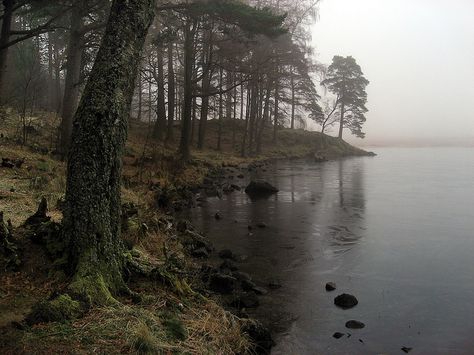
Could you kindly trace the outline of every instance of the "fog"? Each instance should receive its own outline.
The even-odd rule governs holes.
[[[370,84],[367,89],[369,110],[365,127],[366,137],[365,142],[358,139],[349,139],[348,132],[344,136],[357,145],[400,144],[451,144],[455,143],[474,145],[474,116],[472,108],[474,101],[474,0],[443,1],[439,0],[321,0],[319,19],[313,30],[313,39],[319,61],[329,64],[334,55],[352,55],[357,60]]]

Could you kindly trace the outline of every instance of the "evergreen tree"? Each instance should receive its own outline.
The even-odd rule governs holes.
[[[337,104],[340,110],[340,115],[339,138],[342,139],[343,129],[348,128],[356,137],[364,138],[365,134],[362,131],[362,125],[366,120],[365,113],[368,111],[366,107],[367,98],[366,87],[370,82],[364,76],[360,66],[356,62],[352,56],[345,57],[339,56],[334,56],[332,63],[329,67],[326,78],[321,84],[329,89],[329,91],[337,96]]]

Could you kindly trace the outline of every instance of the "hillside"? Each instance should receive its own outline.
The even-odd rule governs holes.
[[[124,205],[123,238],[130,251],[131,274],[130,289],[142,295],[138,303],[127,295],[120,299],[120,305],[96,309],[73,321],[59,321],[49,314],[54,322],[24,323],[25,316],[37,311],[37,305],[68,284],[68,277],[63,271],[58,256],[64,247],[56,238],[62,216],[62,204],[65,186],[65,164],[54,155],[54,145],[57,120],[49,114],[27,118],[26,130],[22,130],[22,122],[11,112],[0,124],[0,157],[3,163],[0,169],[0,211],[8,222],[9,237],[7,244],[2,245],[3,251],[0,293],[0,348],[8,352],[45,353],[74,351],[82,353],[120,351],[124,352],[153,353],[158,351],[202,354],[206,352],[243,353],[256,346],[265,348],[270,344],[265,331],[237,311],[232,315],[221,306],[230,300],[209,290],[203,270],[216,267],[196,256],[196,244],[205,246],[210,253],[212,249],[191,225],[174,220],[172,206],[186,204],[192,192],[202,184],[205,177],[217,173],[221,167],[242,168],[276,159],[312,157],[329,159],[367,153],[337,139],[313,132],[280,130],[277,144],[272,144],[270,134],[264,137],[262,155],[240,158],[238,143],[232,148],[231,122],[224,122],[223,151],[212,149],[216,142],[218,123],[210,120],[206,149],[202,151],[193,150],[193,160],[184,166],[175,159],[176,146],[156,143],[149,136],[150,128],[145,123],[132,123],[124,159],[124,174],[122,197]],[[48,215],[40,225],[25,223],[28,217],[34,214],[43,196],[49,205]],[[137,260],[145,260],[149,267],[159,273],[160,277],[150,282],[142,269],[134,269]],[[242,125],[238,125],[234,142],[240,142],[243,132]],[[26,144],[22,144],[22,132],[27,132]]]

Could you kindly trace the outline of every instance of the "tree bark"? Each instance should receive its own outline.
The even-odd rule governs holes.
[[[206,129],[209,110],[209,98],[208,94],[210,90],[212,75],[210,66],[212,59],[213,44],[212,39],[212,29],[207,31],[205,39],[206,47],[204,51],[203,58],[203,70],[204,72],[202,80],[202,90],[203,96],[201,104],[201,110],[199,126],[198,137],[198,144],[197,146],[200,150],[204,148],[204,142],[206,134]]]
[[[163,52],[161,48],[157,48],[157,75],[156,79],[157,83],[157,115],[153,133],[153,138],[161,141],[164,137],[166,126],[166,112],[165,93],[164,80],[163,57]]]
[[[219,72],[219,90],[220,92],[218,100],[218,133],[217,146],[217,150],[220,151],[222,147],[221,145],[222,141],[223,121],[223,96],[222,92],[223,88],[223,69],[221,68]]]
[[[277,143],[278,122],[279,112],[279,103],[280,99],[279,88],[279,78],[277,77],[275,84],[275,88],[274,117],[273,137],[273,143]]]
[[[171,40],[168,44],[168,74],[167,72],[168,78],[168,118],[166,138],[166,142],[169,143],[173,140],[173,130],[175,107],[175,78],[173,58],[173,43]]]
[[[190,143],[192,111],[193,91],[193,81],[192,83],[193,75],[194,53],[194,40],[196,29],[196,20],[187,19],[185,27],[184,52],[184,84],[183,91],[184,89],[182,121],[182,131],[179,149],[178,153],[183,163],[190,159]]]
[[[5,104],[4,85],[5,78],[7,71],[8,51],[8,47],[4,47],[9,41],[11,29],[13,14],[14,0],[3,0],[3,8],[4,6],[2,24],[0,36],[0,105]]]
[[[64,236],[69,242],[69,261],[73,278],[68,291],[93,304],[103,304],[114,302],[113,295],[127,289],[122,277],[123,259],[123,245],[120,238],[120,216],[121,202],[120,193],[122,169],[122,155],[127,134],[127,121],[133,94],[133,88],[147,31],[152,21],[154,4],[154,0],[114,0],[112,6],[106,31],[78,109],[75,116],[67,169],[66,208],[63,222],[64,228]]]
[[[295,128],[295,114],[296,104],[295,99],[296,101],[295,89],[296,91],[295,85],[295,81],[293,69],[292,67],[291,72],[291,80],[290,78],[291,84],[291,121],[290,128],[293,129]]]
[[[341,107],[340,120],[339,133],[338,135],[339,139],[342,139],[343,133],[344,119],[344,115],[345,105],[343,101],[341,101]]]

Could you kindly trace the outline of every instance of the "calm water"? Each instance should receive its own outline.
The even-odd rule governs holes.
[[[273,280],[280,282],[283,287],[263,297],[257,315],[265,318],[278,333],[272,354],[403,354],[401,346],[413,347],[411,354],[474,354],[474,149],[442,148],[421,149],[377,149],[378,156],[374,158],[354,158],[320,164],[302,162],[280,163],[260,175],[281,189],[278,194],[265,200],[252,201],[243,193],[235,193],[221,199],[209,199],[203,206],[192,211],[194,221],[210,238],[218,249],[230,248],[249,257],[242,269],[250,272],[262,286]],[[333,299],[339,292],[349,292],[357,296],[360,304],[351,310],[340,310],[333,305]],[[366,329],[348,331],[343,325],[350,319],[364,321]],[[261,222],[267,223],[269,228],[247,232],[247,224]],[[323,288],[327,281],[336,281],[339,290],[328,294]],[[353,334],[350,338],[333,339],[332,334],[337,331]],[[212,217],[219,210],[224,218],[218,222]]]

